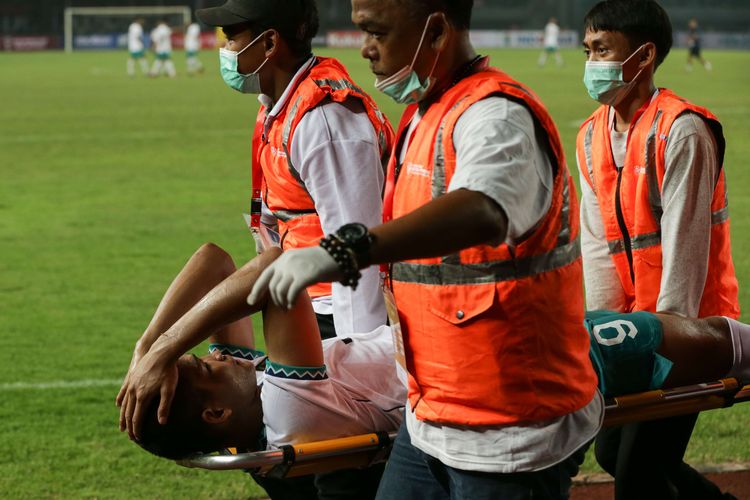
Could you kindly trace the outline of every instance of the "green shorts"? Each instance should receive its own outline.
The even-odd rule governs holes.
[[[163,52],[165,53],[158,53],[156,54],[156,58],[159,60],[165,61],[171,59],[171,53],[167,52]]]
[[[186,57],[189,58],[193,57],[197,57],[199,53],[198,51],[186,51]]]
[[[586,313],[585,324],[591,338],[590,357],[599,379],[599,389],[605,397],[609,397],[657,389],[661,387],[671,370],[673,362],[655,352],[661,343],[663,334],[661,323],[654,314],[646,312],[637,312],[625,314],[608,311],[590,311]]]
[[[130,53],[130,57],[134,59],[139,59],[144,57],[145,55],[145,51],[143,50],[139,51],[131,51]]]

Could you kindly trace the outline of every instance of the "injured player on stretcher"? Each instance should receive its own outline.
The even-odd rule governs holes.
[[[261,304],[246,305],[245,299],[259,273],[279,255],[277,249],[270,250],[236,271],[229,255],[210,243],[199,249],[167,292],[154,318],[182,315],[151,342],[146,354],[134,361],[117,400],[122,409],[121,424],[148,451],[169,458],[179,458],[198,452],[209,452],[232,446],[248,451],[399,428],[407,392],[396,376],[390,327],[382,326],[370,332],[320,341],[312,308],[305,293],[290,311],[280,309],[264,298]],[[668,314],[640,312],[625,314],[594,310],[586,314],[586,327],[591,339],[591,359],[599,379],[599,389],[606,397],[733,377],[750,382],[750,326],[722,317],[691,319]],[[246,315],[262,311],[267,356],[253,348],[252,326]],[[210,291],[196,293],[180,307],[172,307],[174,291],[192,285]],[[200,357],[184,353],[211,335],[210,354]]]

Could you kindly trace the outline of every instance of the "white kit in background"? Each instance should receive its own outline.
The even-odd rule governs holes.
[[[564,63],[559,50],[559,37],[560,29],[555,18],[551,18],[545,26],[544,31],[544,38],[543,42],[544,46],[543,50],[539,57],[538,64],[540,67],[545,65],[549,55],[554,54],[557,65],[561,67]]]
[[[139,21],[133,21],[128,28],[128,37],[127,35],[129,56],[127,63],[127,73],[130,77],[135,75],[135,64],[137,60],[143,74],[148,74],[148,63],[145,57],[145,48],[143,40],[143,28]]]
[[[176,76],[176,72],[174,64],[171,59],[171,54],[172,50],[171,39],[172,31],[165,22],[160,22],[157,26],[151,33],[151,42],[156,54],[156,58],[150,72],[150,76],[155,77],[160,75],[163,69],[170,78]]]
[[[195,21],[188,26],[185,33],[184,44],[186,54],[187,74],[192,75],[199,72],[203,72],[204,68],[201,62],[198,58],[198,54],[201,48],[201,41],[200,36],[201,32],[200,27]]]

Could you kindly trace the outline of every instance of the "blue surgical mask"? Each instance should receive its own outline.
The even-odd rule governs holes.
[[[253,72],[249,74],[241,74],[238,70],[238,58],[240,54],[259,40],[263,36],[264,32],[253,40],[240,51],[232,51],[224,48],[220,48],[220,67],[221,75],[226,84],[239,92],[251,94],[261,94],[259,70],[267,63],[268,58]]]
[[[633,88],[643,70],[642,68],[628,83],[623,80],[623,66],[633,57],[638,54],[643,46],[641,46],[623,62],[599,61],[587,61],[585,64],[585,69],[583,81],[590,96],[595,100],[605,105],[616,106]]]
[[[427,20],[418,46],[412,61],[410,65],[404,67],[392,75],[382,80],[376,79],[375,84],[376,89],[386,94],[400,104],[413,104],[418,102],[423,99],[434,83],[432,76],[440,54],[438,53],[436,57],[430,73],[424,81],[420,79],[418,74],[414,70],[414,66],[425,38],[430,20],[435,14],[432,14]]]

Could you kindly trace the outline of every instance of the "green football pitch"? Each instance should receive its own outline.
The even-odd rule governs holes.
[[[229,250],[239,264],[251,258],[253,245],[240,215],[248,208],[250,181],[250,138],[258,101],[228,89],[219,76],[216,53],[203,52],[206,74],[190,78],[184,74],[184,54],[175,54],[181,73],[175,80],[125,76],[125,52],[0,54],[0,373],[0,498],[94,498],[251,497],[263,493],[241,472],[208,472],[185,469],[142,452],[118,431],[114,398],[129,362],[133,345],[147,324],[164,289],[191,253],[202,243],[210,240]],[[750,174],[745,170],[750,152],[750,52],[706,52],[715,69],[709,73],[698,67],[690,74],[684,68],[686,53],[677,49],[657,72],[657,82],[714,111],[723,122],[728,145],[725,163],[729,182],[734,257],[740,283],[743,311],[749,311],[750,249]],[[537,51],[491,51],[494,63],[530,86],[544,99],[562,134],[569,160],[573,160],[574,140],[578,125],[595,107],[582,86],[583,55],[578,51],[564,51],[565,67],[536,68]],[[750,404],[703,414],[688,451],[688,460],[701,464],[750,461]],[[340,56],[360,85],[378,100],[395,125],[401,109],[373,90],[373,79],[358,52],[321,50],[319,54]],[[586,470],[597,470],[589,458]]]

